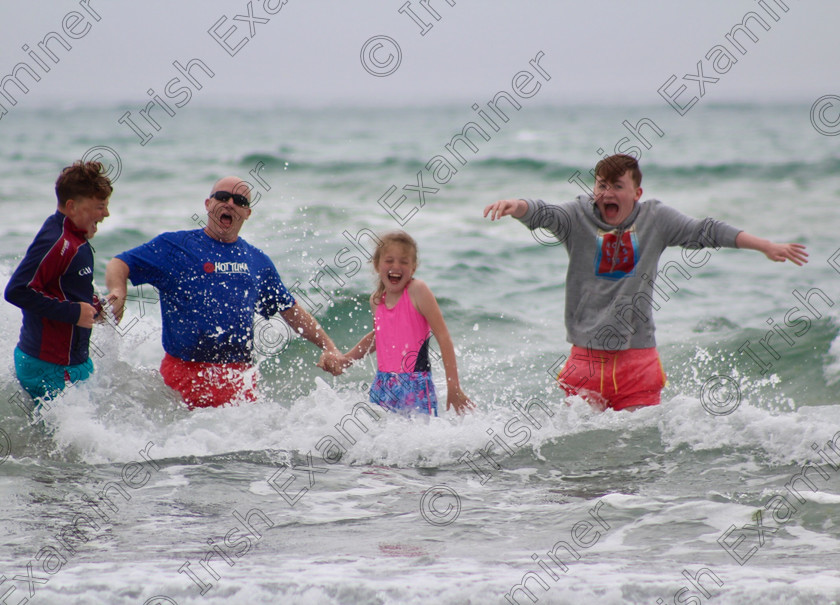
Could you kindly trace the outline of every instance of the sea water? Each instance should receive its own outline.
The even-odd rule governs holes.
[[[372,327],[367,297],[375,285],[368,257],[373,234],[403,227],[419,241],[419,276],[436,294],[456,348],[461,382],[478,410],[461,418],[446,410],[443,366],[433,362],[442,413],[431,419],[388,415],[365,403],[375,361],[367,358],[336,379],[316,369],[317,348],[291,337],[279,322],[258,320],[259,402],[190,412],[162,382],[157,369],[162,358],[160,312],[155,289],[132,287],[123,324],[96,326],[92,340],[96,372],[31,419],[11,365],[21,312],[7,303],[0,307],[5,353],[0,360],[0,492],[3,504],[0,591],[9,603],[298,603],[302,604],[675,603],[840,603],[840,456],[829,443],[840,445],[840,346],[838,342],[840,157],[833,142],[813,129],[807,105],[706,105],[681,118],[667,107],[527,106],[483,137],[467,129],[470,144],[451,141],[479,118],[470,106],[375,109],[270,107],[243,109],[191,106],[146,145],[116,122],[126,107],[17,109],[14,121],[4,121],[0,168],[0,280],[4,286],[44,219],[56,209],[52,186],[60,168],[81,157],[102,159],[116,180],[110,212],[95,238],[95,282],[102,293],[107,260],[163,231],[200,228],[205,220],[204,200],[216,178],[234,173],[248,180],[260,197],[240,235],[271,255],[285,283],[345,351]],[[563,324],[566,251],[543,232],[532,233],[510,218],[492,224],[481,213],[497,199],[531,197],[559,203],[586,191],[597,159],[617,148],[641,155],[644,193],[694,217],[712,216],[765,238],[804,243],[811,257],[807,267],[773,263],[754,251],[711,249],[692,257],[672,248],[662,256],[655,315],[658,345],[669,380],[661,405],[632,413],[596,412],[578,397],[564,398],[551,378],[570,351]]]

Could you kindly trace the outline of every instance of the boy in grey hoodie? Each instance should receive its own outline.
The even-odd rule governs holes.
[[[485,207],[484,216],[495,220],[511,214],[530,229],[548,229],[566,248],[570,257],[566,280],[565,321],[568,341],[573,344],[570,357],[556,378],[568,395],[579,394],[599,408],[630,409],[659,404],[665,377],[655,345],[652,311],[656,303],[652,300],[659,258],[667,246],[679,246],[697,250],[707,247],[731,247],[758,250],[775,262],[790,261],[800,266],[808,261],[805,246],[796,243],[776,244],[710,218],[699,220],[686,216],[656,200],[640,202],[642,176],[636,158],[620,154],[604,158],[596,165],[594,195],[580,195],[573,201],[558,206],[548,205],[540,200],[506,199]],[[709,254],[695,251],[687,255],[698,267],[704,264],[691,258]]]

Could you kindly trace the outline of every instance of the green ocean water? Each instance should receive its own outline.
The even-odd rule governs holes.
[[[37,586],[33,603],[143,603],[158,595],[182,603],[505,603],[505,596],[532,571],[527,585],[540,602],[654,603],[710,599],[689,579],[705,569],[700,585],[720,603],[838,603],[840,457],[826,445],[840,432],[838,317],[840,286],[837,198],[840,193],[840,156],[834,140],[815,132],[806,105],[707,105],[682,118],[666,107],[525,106],[486,139],[473,130],[469,145],[452,139],[481,118],[467,105],[379,109],[267,107],[260,109],[189,107],[146,144],[118,122],[123,107],[18,110],[0,125],[1,273],[4,285],[43,220],[54,211],[53,181],[61,167],[86,154],[99,154],[117,176],[110,214],[95,237],[95,282],[104,289],[104,266],[111,257],[160,233],[201,226],[204,199],[218,176],[240,174],[262,195],[241,235],[273,258],[283,279],[344,350],[352,346],[372,325],[366,301],[374,279],[367,257],[372,233],[403,227],[419,241],[421,276],[435,292],[456,345],[462,385],[479,409],[464,420],[445,412],[430,422],[364,415],[361,426],[347,420],[365,396],[375,365],[367,359],[336,380],[316,369],[317,350],[268,329],[258,351],[262,398],[255,406],[187,412],[160,380],[160,315],[154,290],[133,290],[124,333],[103,329],[93,336],[102,353],[93,380],[71,390],[33,426],[14,403],[19,392],[10,357],[19,332],[19,310],[2,306],[2,340],[8,344],[0,382],[7,456],[0,468],[4,534],[0,573],[11,581],[31,566],[48,581]],[[596,161],[619,145],[640,152],[645,194],[694,217],[712,216],[771,240],[804,242],[811,257],[806,267],[772,263],[756,252],[722,249],[694,268],[677,249],[665,251],[660,266],[681,267],[655,315],[658,345],[669,380],[660,406],[635,413],[595,413],[580,399],[564,400],[551,381],[550,369],[570,350],[562,326],[567,258],[563,247],[509,219],[494,224],[482,217],[484,206],[500,198],[531,197],[559,203],[580,194]],[[585,520],[591,522],[590,545],[565,558],[567,571],[546,554]],[[141,463],[149,481],[135,490],[124,478],[131,463]],[[255,509],[264,513],[258,533],[247,533],[238,518]],[[81,514],[97,524],[82,525],[82,539],[65,531]],[[212,566],[217,578],[198,563],[218,546]],[[43,566],[50,545],[59,555],[49,573]],[[271,488],[293,477],[285,496]],[[443,367],[435,366],[436,381],[443,392]],[[766,533],[756,532],[758,510]]]

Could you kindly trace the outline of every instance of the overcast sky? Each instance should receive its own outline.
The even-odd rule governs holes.
[[[808,102],[824,94],[839,94],[840,4],[837,0],[742,0],[666,1],[429,0],[431,11],[412,0],[403,14],[398,11],[407,0],[285,0],[227,0],[149,0],[119,3],[105,0],[53,0],[35,3],[0,1],[0,78],[11,74],[18,64],[26,62],[41,79],[37,82],[20,70],[17,75],[30,91],[24,94],[8,80],[4,88],[22,108],[67,103],[123,102],[140,107],[149,100],[148,89],[171,103],[185,101],[187,92],[177,92],[178,85],[190,85],[190,102],[239,103],[269,99],[308,104],[377,104],[452,101],[484,102],[501,89],[510,90],[513,75],[529,68],[545,86],[536,98],[541,102],[593,102],[634,105],[666,103],[657,90],[676,75],[667,92],[672,95],[687,86],[675,102],[685,104],[703,91],[703,102],[796,100]],[[769,31],[753,20],[749,25],[760,40],[753,42],[743,33],[736,37],[746,54],[739,52],[725,37],[751,10],[764,19]],[[182,80],[165,93],[166,85],[179,75],[172,62],[185,65],[196,58],[214,74],[209,76],[195,66],[191,72],[201,89]],[[719,74],[706,55],[718,45],[729,50],[738,63],[718,63]],[[37,45],[53,31],[73,47],[68,51],[54,38],[47,43],[58,63]],[[550,81],[528,65],[541,52],[540,64]],[[371,41],[365,66],[361,54],[368,39],[385,36]]]

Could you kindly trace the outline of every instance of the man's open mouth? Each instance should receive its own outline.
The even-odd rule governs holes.
[[[231,226],[233,222],[233,217],[230,213],[224,212],[219,215],[219,221],[220,225],[227,228]]]

